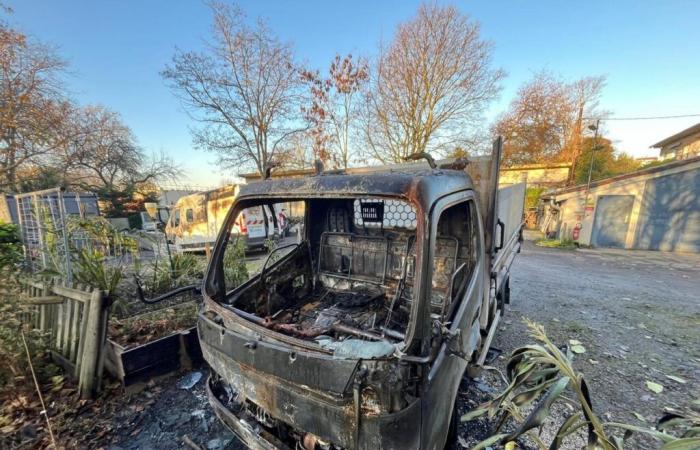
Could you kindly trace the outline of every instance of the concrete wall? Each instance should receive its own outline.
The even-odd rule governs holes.
[[[634,248],[638,222],[646,183],[649,180],[700,168],[700,160],[684,165],[648,174],[623,179],[592,188],[588,197],[588,208],[585,207],[586,192],[585,188],[576,191],[555,195],[555,201],[560,203],[560,209],[558,223],[560,238],[571,238],[574,227],[580,222],[582,226],[580,232],[578,242],[583,245],[590,245],[597,202],[600,196],[611,195],[631,195],[635,197],[631,213],[628,230],[625,242],[625,248]]]
[[[568,179],[571,167],[568,163],[567,165],[551,166],[528,166],[504,168],[500,169],[500,175],[499,180],[500,184],[508,184],[527,183],[528,186],[560,186],[565,184]]]

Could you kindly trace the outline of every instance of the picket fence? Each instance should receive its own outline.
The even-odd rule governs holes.
[[[22,298],[29,310],[26,322],[34,328],[46,334],[53,360],[62,367],[71,376],[77,379],[81,398],[93,398],[100,390],[104,364],[109,306],[106,297],[102,291],[79,284],[70,285],[56,281],[37,281],[29,280],[24,282]]]

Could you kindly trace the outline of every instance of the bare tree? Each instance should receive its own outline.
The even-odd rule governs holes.
[[[172,159],[163,154],[147,157],[144,152],[138,145],[131,129],[123,123],[118,114],[101,106],[88,106],[77,111],[72,118],[73,135],[63,157],[63,165],[67,168],[70,184],[84,190],[97,193],[100,198],[111,203],[112,209],[119,210],[122,203],[130,198],[142,188],[149,189],[153,183],[175,178],[180,172]]]
[[[330,80],[324,80],[320,75],[318,71],[314,72],[307,70],[302,70],[300,74],[303,81],[309,88],[308,105],[302,105],[301,110],[302,115],[308,126],[305,135],[311,145],[311,150],[314,160],[321,160],[325,165],[331,158],[331,154],[329,149],[331,138],[329,131],[330,99],[331,84]]]
[[[493,44],[481,39],[479,24],[462,14],[454,7],[423,3],[413,19],[398,26],[394,38],[386,49],[382,49],[372,79],[372,85],[367,97],[367,110],[365,116],[365,135],[371,156],[382,161],[402,162],[409,155],[432,151],[443,153],[460,145],[468,145],[470,133],[479,122],[486,107],[498,94],[503,72],[492,67]]]
[[[304,116],[310,124],[311,133],[313,137],[314,151],[323,160],[330,158],[337,167],[348,168],[353,150],[351,146],[351,140],[358,116],[358,100],[361,100],[361,91],[369,76],[367,61],[361,58],[354,62],[352,54],[342,57],[337,54],[331,63],[327,78],[322,78],[318,72],[302,71],[302,78],[310,85],[311,101],[311,106],[303,108]]]
[[[244,14],[237,8],[219,3],[210,3],[214,18],[213,41],[206,52],[199,53],[178,51],[173,58],[173,62],[161,73],[171,88],[180,98],[190,114],[202,126],[193,131],[195,145],[199,147],[217,153],[220,163],[233,167],[253,166],[262,174],[275,163],[275,156],[282,143],[291,135],[301,130],[293,118],[299,112],[301,82],[290,45],[281,41],[269,28],[264,20],[258,20],[254,27],[246,26]]]
[[[506,139],[504,146],[504,160],[509,165],[558,161],[575,161],[580,156],[584,117],[603,114],[599,109],[599,100],[605,81],[604,77],[588,77],[569,83],[546,71],[541,71],[520,88],[508,111],[498,119],[494,127],[494,132],[503,135]]]
[[[0,186],[5,186],[11,189],[16,187],[18,171],[31,172],[30,168],[50,163],[55,151],[64,145],[68,136],[64,121],[72,109],[72,105],[63,97],[59,75],[66,66],[51,49],[41,44],[30,41],[27,37],[3,25],[0,25]]]
[[[276,155],[276,161],[279,167],[287,169],[309,169],[314,167],[314,162],[319,159],[323,160],[316,151],[315,135],[312,133],[297,133],[293,135],[282,144]]]

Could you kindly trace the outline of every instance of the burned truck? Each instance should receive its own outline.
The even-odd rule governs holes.
[[[232,206],[212,254],[202,290],[204,298],[197,326],[203,354],[212,371],[208,384],[209,400],[219,418],[249,447],[267,449],[442,449],[455,425],[455,400],[460,381],[467,369],[474,373],[482,366],[505,304],[509,302],[509,269],[521,243],[522,185],[506,199],[498,194],[498,157],[470,161],[465,169],[415,163],[377,170],[371,169],[284,179],[269,179],[244,186]],[[291,202],[302,203],[305,221],[299,236],[288,243],[280,242],[249,280],[233,289],[227,283],[226,251],[234,245],[235,237],[230,231],[238,215],[246,208]]]

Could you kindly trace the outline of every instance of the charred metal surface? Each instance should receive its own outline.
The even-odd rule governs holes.
[[[285,200],[304,201],[306,217],[300,244],[238,288],[227,290],[223,277],[222,259],[230,235],[224,226],[214,249],[204,288],[204,306],[197,323],[203,354],[213,370],[208,396],[217,414],[250,448],[365,449],[443,448],[457,387],[468,362],[477,354],[485,330],[480,326],[480,317],[493,315],[489,308],[488,273],[479,201],[469,176],[460,171],[444,169],[396,170],[392,171],[329,175],[324,173],[306,178],[264,180],[243,187],[226,220],[230,223],[243,208]]]
[[[250,183],[241,187],[238,198],[239,202],[253,199],[264,198],[282,199],[287,198],[317,198],[322,197],[335,198],[352,196],[359,197],[370,197],[375,196],[384,197],[405,198],[416,202],[420,210],[427,211],[437,199],[449,193],[473,188],[470,177],[461,171],[445,169],[406,171],[397,170],[391,172],[345,175],[324,175],[300,178],[273,179]]]

